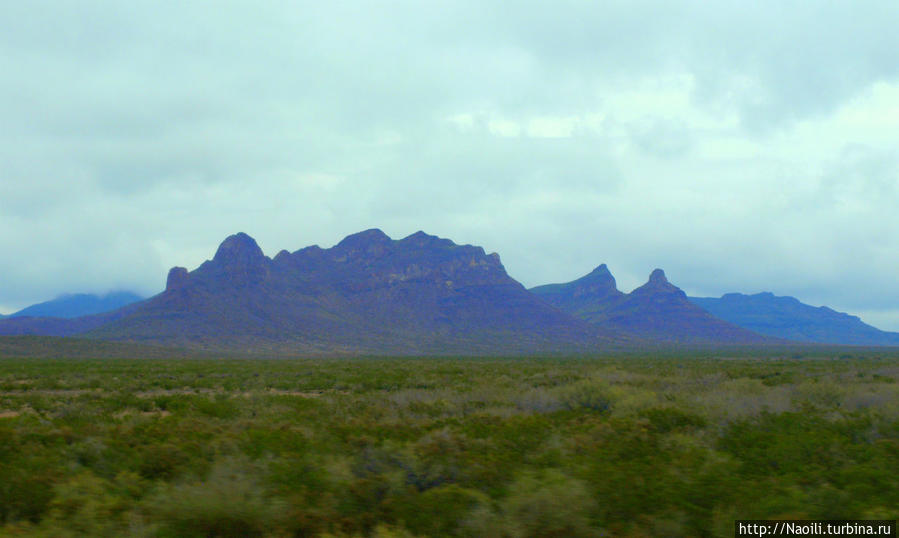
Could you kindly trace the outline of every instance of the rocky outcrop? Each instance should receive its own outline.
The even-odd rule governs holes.
[[[189,282],[189,275],[187,269],[183,267],[172,267],[169,272],[167,278],[165,291],[173,291],[184,287]]]

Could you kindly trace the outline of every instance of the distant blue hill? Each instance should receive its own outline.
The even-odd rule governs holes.
[[[899,333],[882,331],[861,321],[859,317],[835,311],[827,307],[816,307],[805,304],[795,298],[787,296],[777,296],[766,292],[752,295],[733,293],[726,294],[719,298],[706,298],[690,297],[689,300],[715,316],[738,326],[763,334],[796,341],[833,344],[884,346],[899,346]]]
[[[125,291],[113,292],[101,296],[90,294],[66,294],[52,300],[32,305],[10,315],[1,317],[43,317],[72,318],[101,313],[117,309],[121,307],[145,299],[139,295]]]

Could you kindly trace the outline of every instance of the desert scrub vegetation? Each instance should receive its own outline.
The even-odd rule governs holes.
[[[487,359],[172,360],[164,359],[0,359],[0,535],[24,536],[731,536],[734,518],[897,518],[899,487],[899,357],[872,353],[866,356],[736,357],[693,356]]]

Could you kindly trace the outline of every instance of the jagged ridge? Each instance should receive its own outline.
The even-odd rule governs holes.
[[[765,337],[718,319],[690,302],[683,291],[670,283],[661,268],[653,270],[646,284],[626,294],[619,291],[608,269],[604,263],[584,277],[568,283],[535,287],[530,290],[558,308],[593,324],[612,330],[625,332],[639,338],[648,338],[670,342],[687,343],[760,344],[772,342]]]
[[[170,271],[165,291],[122,318],[88,332],[88,337],[251,351],[386,353],[532,353],[546,351],[593,352],[625,340],[612,332],[598,329],[545,304],[508,275],[496,254],[486,254],[483,249],[418,232],[400,240],[393,240],[379,230],[372,229],[349,236],[328,250],[314,245],[294,252],[280,251],[273,259],[266,257],[253,238],[241,233],[226,238],[213,258],[191,272],[176,267]]]

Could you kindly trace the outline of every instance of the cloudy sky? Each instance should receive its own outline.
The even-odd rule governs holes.
[[[94,1],[6,2],[0,10],[0,313],[67,292],[97,292],[126,288],[149,294],[161,291],[169,266],[197,267],[231,232],[247,231],[269,255],[313,244],[331,246],[347,234],[377,226],[396,239],[420,230],[499,252],[509,273],[527,286],[575,279],[605,261],[625,291],[641,284],[654,267],[663,267],[672,281],[694,295],[770,291],[857,314],[883,328],[899,330],[899,14],[898,2],[721,1],[385,2],[99,2]]]

